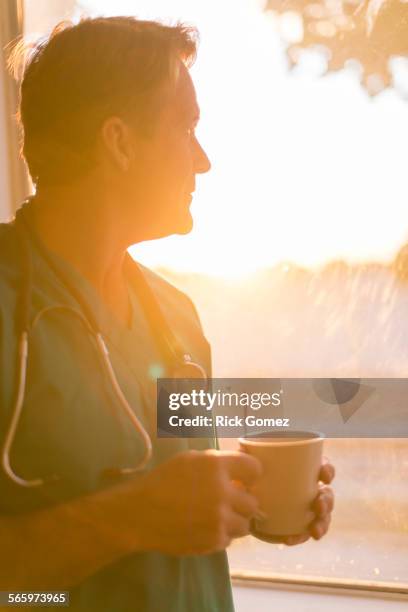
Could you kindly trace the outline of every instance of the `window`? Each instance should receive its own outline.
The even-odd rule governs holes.
[[[156,267],[195,300],[206,334],[213,346],[214,374],[219,377],[357,376],[405,377],[408,370],[408,286],[404,279],[404,253],[400,252],[398,271],[392,264],[408,233],[405,150],[408,137],[405,101],[390,89],[371,100],[359,85],[357,76],[349,70],[320,79],[321,61],[315,53],[306,54],[295,75],[288,73],[282,42],[276,31],[276,19],[255,1],[211,3],[198,1],[138,2],[138,16],[179,18],[197,24],[203,41],[193,73],[203,114],[198,133],[212,160],[214,170],[199,182],[193,209],[195,228],[191,235],[171,238],[137,248],[133,253],[145,263]],[[408,584],[406,553],[408,546],[408,443],[404,439],[327,440],[325,452],[337,467],[335,512],[331,531],[325,539],[293,548],[265,544],[251,537],[234,542],[229,551],[231,569],[402,584]],[[133,1],[86,0],[60,2],[25,0],[25,32],[46,32],[58,19],[82,14],[133,13]],[[236,446],[234,440],[224,440],[224,447]]]

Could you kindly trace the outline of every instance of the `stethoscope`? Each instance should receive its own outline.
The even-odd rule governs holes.
[[[49,479],[38,478],[27,480],[18,475],[11,466],[10,456],[23,408],[26,391],[26,381],[30,334],[43,316],[57,310],[71,313],[81,321],[85,328],[94,339],[99,354],[102,359],[103,366],[119,404],[142,439],[144,447],[144,455],[136,467],[116,468],[112,470],[116,475],[129,475],[143,470],[152,457],[153,450],[150,436],[132,409],[119,384],[111,362],[108,349],[93,313],[79,292],[63,278],[55,263],[44,249],[25,219],[23,210],[17,214],[14,224],[21,248],[21,290],[19,298],[17,317],[17,327],[21,332],[18,342],[18,375],[10,422],[4,440],[1,457],[2,466],[6,475],[16,484],[23,487],[38,487],[47,483]],[[207,379],[207,375],[203,367],[193,361],[190,354],[186,353],[166,321],[159,304],[141,269],[136,262],[132,266],[132,273],[137,281],[138,295],[152,332],[156,338],[161,352],[172,366],[171,370],[175,379]],[[59,280],[79,305],[80,310],[68,305],[58,304],[44,307],[31,319],[31,296],[33,284],[33,264],[30,249],[30,239],[41,253]],[[53,476],[50,480],[57,480],[58,476]],[[27,207],[28,202],[22,206]]]

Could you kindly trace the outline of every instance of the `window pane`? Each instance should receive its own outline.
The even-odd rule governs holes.
[[[404,274],[406,261],[399,259],[399,277],[391,263],[408,232],[408,207],[406,203],[406,145],[408,138],[406,103],[391,90],[372,100],[362,91],[354,75],[347,71],[319,80],[306,72],[310,58],[292,75],[286,69],[286,60],[273,16],[261,11],[259,0],[208,2],[204,0],[153,1],[65,0],[25,0],[25,33],[46,33],[57,21],[87,11],[91,14],[132,14],[136,3],[139,17],[169,17],[194,23],[199,27],[202,41],[197,62],[192,71],[203,116],[197,131],[213,162],[213,171],[198,183],[193,210],[195,229],[190,236],[170,238],[139,246],[133,254],[146,265],[155,266],[196,301],[206,335],[213,346],[214,376],[221,377],[368,377],[405,376],[408,369],[408,291]],[[325,452],[336,466],[336,507],[330,532],[323,540],[292,548],[265,544],[251,537],[235,541],[229,551],[232,569],[398,582],[408,583],[406,552],[408,548],[408,446],[406,440],[338,440],[326,441]],[[223,440],[223,448],[236,448],[235,440]]]

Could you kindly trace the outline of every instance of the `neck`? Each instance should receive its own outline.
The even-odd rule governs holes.
[[[127,248],[118,234],[118,225],[112,217],[111,211],[119,209],[103,194],[81,188],[80,193],[76,190],[57,190],[40,193],[35,197],[33,204],[33,220],[34,228],[45,247],[58,255],[75,267],[96,289],[102,299],[108,303],[121,318],[128,318],[129,310],[127,291],[123,271],[123,263]]]

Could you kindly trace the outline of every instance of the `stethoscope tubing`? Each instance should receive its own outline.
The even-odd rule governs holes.
[[[16,396],[11,418],[4,440],[1,456],[2,467],[8,478],[18,485],[25,488],[35,488],[46,484],[47,480],[39,478],[28,480],[21,477],[14,471],[11,465],[10,457],[18,426],[21,417],[25,396],[28,355],[28,333],[25,329],[20,336],[18,352],[18,360],[19,366]],[[152,458],[152,443],[149,435],[132,409],[119,384],[111,362],[106,344],[101,334],[97,333],[95,337],[96,345],[113,390],[119,402],[136,431],[140,434],[144,445],[144,455],[136,467],[121,468],[116,471],[121,475],[129,475],[143,470]],[[61,309],[68,309],[76,314],[85,324],[89,328],[88,322],[80,313],[69,307],[65,307],[61,305]],[[42,314],[57,307],[48,307],[39,312],[33,323],[33,327]],[[49,480],[56,480],[55,475]]]
[[[21,334],[18,344],[18,375],[15,398],[10,421],[4,440],[1,452],[1,463],[6,476],[17,485],[27,488],[33,488],[45,485],[48,479],[36,478],[30,480],[22,478],[13,469],[11,465],[10,456],[23,409],[26,389],[29,339],[29,335],[41,317],[47,312],[55,309],[68,310],[78,316],[95,340],[113,390],[119,402],[136,431],[140,434],[145,448],[143,456],[135,468],[119,468],[115,471],[121,474],[126,475],[142,471],[152,458],[152,442],[148,433],[132,409],[121,388],[111,362],[108,349],[101,332],[96,326],[94,318],[89,316],[88,309],[84,308],[82,300],[77,299],[84,314],[72,307],[65,305],[59,305],[49,306],[39,311],[30,325],[30,311],[33,269],[27,234],[29,230],[21,218],[15,225],[22,247],[22,291],[20,305],[20,322]],[[192,362],[190,355],[181,351],[177,351],[178,343],[171,331],[166,324],[159,307],[151,291],[144,296],[153,312],[156,326],[160,325],[162,332],[162,338],[167,346],[168,351],[173,357],[173,361],[183,365],[190,364],[194,366],[206,377],[206,373],[202,367]],[[78,298],[76,292],[72,292],[74,297]],[[50,480],[54,480],[58,477],[53,476]],[[58,277],[63,282],[53,267]]]

